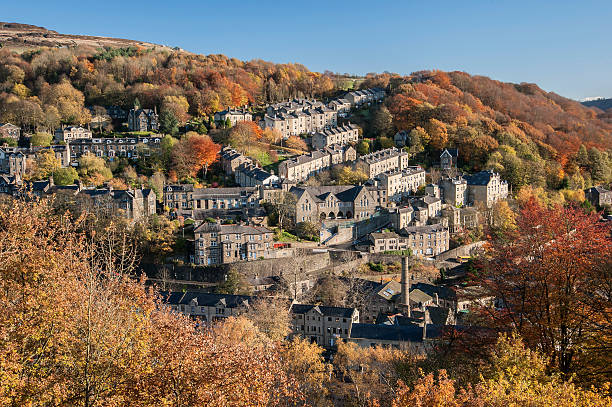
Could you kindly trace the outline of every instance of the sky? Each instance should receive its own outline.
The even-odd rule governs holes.
[[[423,0],[327,1],[209,1],[205,0],[161,1],[27,0],[23,2],[6,2],[0,8],[0,21],[33,24],[67,34],[97,35],[132,39],[180,47],[188,51],[204,54],[222,54],[243,60],[260,59],[281,63],[301,63],[311,70],[358,74],[387,71],[403,74],[425,69],[458,70],[507,82],[529,82],[569,98],[578,99],[597,96],[612,97],[612,0],[529,0],[498,0],[429,1]]]

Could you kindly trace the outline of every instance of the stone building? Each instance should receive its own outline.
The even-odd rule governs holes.
[[[178,216],[189,217],[194,217],[196,212],[214,210],[224,211],[229,210],[246,209],[259,207],[259,193],[256,187],[203,188],[194,188],[192,184],[176,184],[164,186],[164,206],[168,208]]]
[[[472,204],[482,203],[490,207],[495,201],[508,198],[508,183],[501,179],[500,175],[491,170],[485,170],[472,175],[468,175],[464,176],[468,186],[468,202]]]
[[[195,253],[193,259],[194,264],[210,265],[256,260],[260,258],[268,258],[273,257],[273,232],[265,227],[237,225],[222,225],[215,223],[210,223],[204,222],[194,230],[195,240]]]
[[[254,164],[247,162],[245,162],[236,168],[234,174],[236,183],[242,187],[263,186],[271,186],[276,185],[280,182],[280,178],[273,173],[265,170]]]
[[[159,118],[156,110],[148,109],[131,109],[128,114],[128,127],[129,131],[133,131],[146,132],[148,131],[155,132],[159,130]]]
[[[61,142],[69,142],[74,140],[83,139],[92,139],[92,132],[89,130],[79,126],[69,126],[55,130],[55,137],[56,141]]]
[[[321,346],[329,348],[335,346],[339,339],[346,341],[350,337],[353,324],[359,323],[359,312],[356,308],[334,307],[319,305],[314,305],[292,304],[290,309],[292,334],[300,336],[311,341]]]
[[[283,102],[268,106],[264,120],[264,128],[269,128],[279,131],[283,138],[321,131],[327,128],[333,127],[337,125],[337,120],[338,112],[327,107],[321,102],[315,100],[299,99],[295,99],[287,102]]]
[[[449,233],[448,228],[440,224],[436,224],[432,225],[413,226],[402,229],[400,234],[407,237],[407,246],[411,249],[413,254],[418,257],[426,256],[428,257],[437,255],[449,249]]]
[[[443,150],[440,156],[440,167],[443,171],[452,169],[457,167],[458,149],[454,148],[448,148]]]
[[[606,189],[601,186],[595,186],[585,190],[585,197],[594,207],[600,208],[606,205],[612,205],[612,191]]]
[[[454,206],[464,206],[468,204],[468,188],[467,181],[462,177],[451,178],[445,177],[440,180],[440,187],[444,203]]]
[[[393,147],[393,148],[382,150],[365,155],[358,158],[357,163],[362,164],[364,167],[369,178],[374,178],[380,174],[387,172],[397,171],[401,171],[409,167],[409,154],[402,150]]]
[[[241,165],[247,163],[252,163],[252,159],[240,153],[234,149],[226,145],[220,152],[220,161],[223,169],[227,175],[234,174],[237,168]]]
[[[414,194],[420,186],[425,185],[425,170],[419,166],[412,166],[401,170],[393,170],[379,174],[377,178],[379,182],[377,183],[379,187],[384,189],[389,202],[394,201],[398,202],[407,197]]]
[[[442,210],[442,217],[448,219],[448,227],[450,233],[456,233],[462,229],[465,228],[471,229],[477,227],[479,223],[479,212],[475,208],[467,207],[458,208],[450,205]]]
[[[300,222],[307,221],[315,223],[328,219],[353,219],[360,220],[369,219],[374,213],[376,209],[376,203],[365,186],[347,186],[296,187],[290,188],[290,192],[296,196],[295,222]]]
[[[0,138],[9,138],[18,141],[21,135],[21,129],[17,126],[14,125],[10,123],[0,123]]]
[[[216,294],[196,292],[180,292],[164,292],[160,293],[163,302],[167,304],[171,310],[200,320],[205,323],[218,321],[230,317],[235,317],[247,311],[254,297],[248,296],[225,294]]]
[[[369,89],[352,91],[347,93],[344,97],[352,106],[360,106],[364,104],[381,101],[385,97],[385,93],[384,89],[380,88],[371,88]]]
[[[0,173],[13,177],[17,180],[23,180],[26,171],[27,163],[27,157],[18,147],[0,147]]]
[[[136,136],[119,138],[110,137],[104,138],[76,139],[68,143],[71,161],[74,165],[78,165],[78,159],[85,154],[90,153],[98,157],[102,157],[112,161],[116,158],[127,158],[135,160],[142,158],[150,157],[152,151],[156,151],[160,149],[162,137],[156,135],[149,137]]]
[[[237,123],[247,121],[252,121],[253,117],[251,113],[246,108],[238,109],[233,109],[229,107],[227,109],[214,113],[214,121],[218,123],[225,123],[229,119],[232,126],[235,126]]]
[[[312,151],[311,153],[285,160],[278,165],[279,177],[296,183],[305,181],[312,176],[330,168],[334,165],[350,161],[356,160],[356,151],[350,146],[331,145],[323,149]]]
[[[332,127],[316,132],[311,139],[311,146],[316,149],[322,149],[328,146],[336,144],[345,145],[343,144],[357,143],[359,139],[359,127],[349,122],[348,124],[342,126]]]
[[[123,216],[130,220],[137,221],[141,220],[156,213],[156,193],[151,189],[142,189],[116,190],[111,187],[97,189],[83,189],[78,192],[77,196],[80,200],[81,209],[89,209],[95,212],[105,211]]]
[[[350,112],[351,107],[351,103],[346,99],[342,98],[338,98],[331,101],[328,105],[330,108],[336,111],[341,115],[345,114],[349,112]]]

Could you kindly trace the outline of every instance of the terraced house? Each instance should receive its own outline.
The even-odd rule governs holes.
[[[78,165],[77,159],[85,154],[90,153],[98,157],[103,157],[112,161],[118,157],[137,159],[150,156],[151,152],[160,149],[161,137],[156,136],[150,137],[101,138],[77,139],[71,141],[67,144],[70,151],[70,157],[73,164]]]
[[[368,190],[365,186],[351,186],[292,187],[289,191],[296,196],[295,222],[300,222],[307,221],[315,223],[327,219],[354,219],[361,220],[370,218],[374,213],[376,209],[376,203]]]
[[[388,149],[378,151],[359,157],[360,158],[356,161],[363,164],[369,178],[374,178],[380,174],[393,171],[401,171],[409,168],[409,154],[402,150],[393,147]]]
[[[324,347],[333,347],[340,339],[345,341],[350,337],[353,324],[359,323],[359,311],[355,308],[339,307],[335,307],[316,305],[292,304],[290,309],[292,334],[308,339],[312,342]]]
[[[311,139],[311,144],[314,149],[321,149],[336,144],[343,145],[353,143],[357,143],[359,138],[359,127],[349,122],[349,123],[343,126],[333,127],[320,131],[314,134]]]
[[[60,128],[55,131],[55,139],[59,142],[68,142],[73,140],[84,139],[92,139],[92,132],[89,130],[79,126],[67,126],[69,127]]]
[[[8,138],[12,139],[16,141],[20,139],[21,131],[19,127],[10,123],[0,123],[0,138]]]
[[[192,259],[195,264],[210,265],[256,260],[260,258],[268,258],[273,257],[273,232],[265,227],[237,225],[223,225],[204,222],[194,230],[195,240],[195,251]]]
[[[490,207],[496,201],[508,198],[508,185],[507,181],[502,180],[499,174],[491,170],[485,170],[472,175],[466,175],[464,178],[466,179],[468,187],[468,202],[473,204],[482,203]]]
[[[329,168],[334,165],[345,162],[354,161],[356,158],[356,150],[350,146],[346,147],[338,145],[333,145],[322,149],[316,150],[311,153],[288,159],[280,163],[278,168],[280,177],[293,182],[302,182],[315,175]]]
[[[377,176],[378,181],[377,183],[378,187],[384,189],[387,197],[389,201],[400,201],[404,198],[415,193],[421,185],[425,185],[425,170],[419,166],[412,166],[403,170],[394,170],[382,173]]]
[[[268,106],[266,115],[264,117],[264,128],[268,128],[279,131],[284,138],[294,135],[298,135],[320,131],[337,125],[337,120],[338,112],[325,106],[322,102],[299,99]]]
[[[222,111],[216,112],[214,115],[214,121],[218,123],[227,122],[228,118],[232,126],[235,126],[237,123],[247,121],[252,121],[253,117],[251,113],[246,108],[238,109],[233,109],[229,107]]]
[[[189,217],[194,217],[198,212],[202,212],[214,210],[224,211],[254,208],[259,207],[259,194],[256,187],[203,188],[194,188],[192,184],[176,184],[164,186],[164,206],[168,208],[178,216]]]

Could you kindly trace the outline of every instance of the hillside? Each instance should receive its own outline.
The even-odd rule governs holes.
[[[612,109],[612,98],[601,98],[599,99],[590,100],[582,102],[581,102],[584,106],[591,107],[595,107],[599,109],[604,110]]]
[[[392,128],[387,131],[387,137],[397,130],[412,131],[412,148],[417,154],[424,150],[425,158],[434,161],[443,147],[458,147],[460,151],[460,165],[467,170],[495,168],[516,187],[527,185],[547,187],[554,189],[565,187],[580,189],[591,182],[610,182],[612,162],[609,152],[612,148],[612,126],[607,115],[600,110],[584,106],[580,103],[541,89],[536,85],[526,83],[516,84],[499,82],[482,76],[472,76],[463,72],[422,71],[403,77],[391,74],[384,74],[370,77],[361,86],[386,86],[391,94],[386,103],[392,122]]]
[[[0,22],[0,46],[9,48],[20,51],[43,46],[48,47],[72,47],[79,46],[102,47],[122,47],[135,46],[147,48],[161,48],[169,49],[168,47],[141,41],[95,36],[61,34],[55,31],[32,25],[18,23]]]

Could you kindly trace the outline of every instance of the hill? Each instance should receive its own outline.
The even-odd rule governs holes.
[[[460,165],[469,170],[495,168],[516,187],[527,185],[547,187],[556,189],[568,186],[579,189],[591,182],[609,182],[612,169],[612,126],[605,112],[541,89],[536,84],[522,83],[505,83],[481,76],[472,76],[464,72],[421,71],[407,76],[384,74],[368,77],[361,87],[386,86],[390,94],[386,101],[393,127],[385,133],[390,137],[396,129],[412,132],[411,148],[433,162],[437,159],[436,155],[444,147],[458,147],[460,151]],[[596,165],[590,165],[588,160],[597,161]],[[378,144],[389,143],[384,140]]]
[[[141,41],[95,36],[61,34],[55,31],[32,25],[18,23],[0,22],[0,46],[22,51],[28,49],[42,47],[72,47],[79,46],[102,47],[122,47],[135,46],[147,48],[162,48],[169,49],[168,47]]]
[[[599,99],[595,99],[581,102],[584,106],[591,107],[595,107],[597,108],[605,111],[609,109],[612,109],[612,98],[597,98]]]

